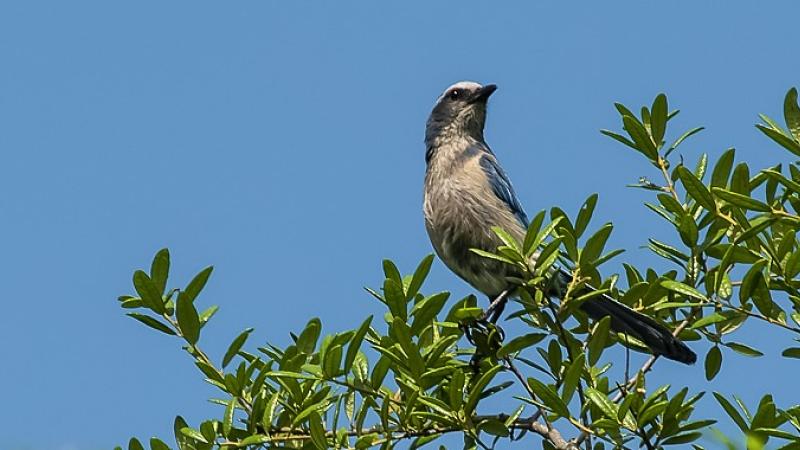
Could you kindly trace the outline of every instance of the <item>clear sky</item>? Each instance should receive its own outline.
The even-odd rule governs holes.
[[[450,84],[463,78],[500,85],[491,102],[486,137],[501,159],[529,213],[557,204],[573,214],[589,193],[601,193],[594,227],[613,218],[616,226],[610,245],[630,250],[605,269],[616,272],[622,261],[666,267],[639,245],[666,228],[640,203],[651,196],[624,186],[654,172],[641,157],[598,133],[601,128],[619,129],[614,100],[638,107],[663,91],[681,111],[671,132],[702,124],[708,129],[682,149],[691,162],[704,150],[715,156],[731,145],[756,168],[791,159],[752,127],[760,112],[780,119],[783,96],[790,86],[800,84],[797,38],[798,2],[592,2],[564,7],[564,2],[401,2],[402,7],[370,2],[189,2],[26,1],[0,4],[0,255],[0,383],[4,407],[0,408],[0,443],[10,450],[102,449],[154,434],[170,441],[173,416],[183,413],[191,423],[220,410],[202,400],[213,394],[176,342],[125,317],[114,297],[131,292],[132,270],[147,266],[155,251],[167,245],[173,252],[174,281],[182,285],[201,267],[213,263],[217,269],[199,304],[219,303],[222,309],[204,335],[206,349],[218,358],[241,328],[256,327],[249,344],[287,343],[290,330],[299,330],[310,316],[320,316],[328,332],[356,327],[365,315],[382,312],[361,288],[380,285],[380,259],[393,258],[406,273],[431,249],[421,220],[424,122],[437,95]],[[750,327],[735,338],[764,350],[769,356],[754,360],[726,351],[723,371],[712,384],[705,381],[702,368],[660,362],[652,383],[689,383],[692,389],[737,392],[752,405],[767,389],[777,393],[779,406],[797,403],[798,360],[783,360],[775,353],[791,336]],[[459,296],[471,291],[437,262],[425,291],[450,290]],[[700,414],[722,414],[710,395],[699,403]]]

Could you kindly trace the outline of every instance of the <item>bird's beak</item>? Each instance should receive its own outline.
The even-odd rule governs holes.
[[[480,102],[486,102],[491,95],[497,90],[497,85],[493,84],[489,84],[480,88],[475,94],[471,102],[473,103]]]

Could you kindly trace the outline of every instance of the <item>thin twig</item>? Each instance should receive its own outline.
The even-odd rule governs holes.
[[[177,321],[169,315],[163,312],[162,317],[166,320],[173,326],[174,330],[178,336],[184,339],[192,350],[191,354],[196,358],[215,370],[224,379],[224,372],[215,366],[211,360],[196,343],[191,343],[184,335]],[[249,417],[252,412],[252,407],[251,403],[242,397],[237,397],[237,402]]]
[[[667,160],[659,156],[658,161],[658,165],[665,180],[667,184],[666,188],[676,201],[680,202],[680,199],[675,189],[674,184],[668,172],[667,167]]]
[[[564,346],[566,349],[570,365],[573,364],[575,359],[571,348],[567,339],[567,335],[559,319],[557,310],[551,301],[546,302],[550,310],[553,315],[553,319],[556,325]],[[587,410],[582,406],[586,405],[586,399],[580,381],[577,385],[577,389],[581,406],[581,423],[584,428],[588,425],[588,419]],[[588,434],[587,445],[587,450],[591,450],[591,436]],[[570,294],[569,289],[565,298],[568,299]]]
[[[731,310],[744,314],[750,317],[758,319],[780,327],[793,332],[800,334],[800,328],[796,328],[776,320],[753,312],[736,306],[728,302],[720,302],[720,305]]]
[[[541,417],[543,424],[538,422],[533,419],[527,419],[523,421],[530,424],[531,430],[541,435],[550,441],[557,449],[564,450],[579,450],[579,448],[574,442],[565,440],[559,431],[552,426],[547,419],[541,407],[536,406],[538,409],[536,417]],[[535,395],[522,374],[516,367],[510,357],[506,357],[505,361],[509,369],[521,383],[532,399],[535,399]],[[537,431],[537,429],[544,432]]]

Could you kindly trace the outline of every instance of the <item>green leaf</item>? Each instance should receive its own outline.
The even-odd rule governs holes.
[[[667,121],[668,108],[666,94],[660,93],[655,99],[652,105],[651,122],[651,131],[653,139],[657,145],[660,145],[664,137]]]
[[[579,264],[581,267],[585,267],[596,260],[601,254],[613,228],[613,224],[609,223],[602,227],[593,235],[587,240],[586,244],[581,253]]]
[[[464,307],[456,310],[453,315],[455,320],[473,319],[477,319],[483,315],[483,309],[478,307]]]
[[[464,407],[464,411],[467,417],[468,416],[472,415],[482,394],[484,389],[494,377],[502,368],[502,366],[498,364],[493,366],[482,374],[473,385],[470,390],[470,392]]]
[[[318,412],[314,411],[309,415],[309,425],[312,441],[315,447],[320,450],[324,450],[328,448],[325,432],[321,417]]]
[[[617,416],[617,406],[609,400],[607,396],[599,391],[591,387],[586,387],[586,395],[590,400],[590,401],[596,405],[607,418],[619,424],[619,420]]]
[[[390,260],[386,259],[382,261],[382,265],[385,277],[385,278],[393,281],[401,285],[402,285],[402,277],[396,265]]]
[[[561,244],[564,240],[564,237],[557,237],[548,243],[537,256],[534,265],[538,275],[539,271],[545,268],[549,270],[551,266],[559,255],[558,251],[561,246]]]
[[[407,304],[403,290],[402,282],[398,282],[390,278],[386,278],[384,281],[383,289],[385,301],[389,309],[390,313],[394,316],[403,318],[405,321],[407,318]]]
[[[610,316],[605,316],[595,324],[589,339],[588,352],[588,358],[589,364],[593,366],[596,365],[607,343],[610,326]]]
[[[657,197],[663,208],[676,215],[682,215],[686,213],[683,207],[673,196],[666,194],[657,194]]]
[[[322,329],[322,325],[319,318],[314,317],[307,322],[306,326],[297,339],[296,344],[299,351],[308,354],[312,354],[315,348]]]
[[[776,130],[780,130],[781,128],[776,122],[769,117],[763,114],[759,114],[759,117],[771,128]]]
[[[247,328],[234,339],[230,345],[223,358],[222,363],[222,368],[226,367],[241,348],[243,346],[249,335],[253,330],[253,328]]]
[[[519,242],[505,230],[502,228],[494,225],[491,229],[501,240],[505,245],[520,254],[522,253],[522,248]]]
[[[150,446],[151,450],[170,450],[169,446],[158,438],[154,437],[150,439]]]
[[[202,328],[219,309],[220,308],[216,305],[212,305],[201,313],[199,316],[199,320]]]
[[[127,313],[127,315],[150,327],[169,335],[174,335],[176,334],[169,326],[150,316],[144,314],[136,313]]]
[[[601,256],[593,262],[591,264],[598,267],[618,255],[626,251],[623,249],[616,249],[609,252]]]
[[[392,323],[392,331],[394,336],[406,355],[407,359],[407,363],[413,374],[417,379],[425,372],[425,364],[420,355],[418,348],[412,341],[409,327],[403,319],[396,317]]]
[[[735,154],[735,150],[732,148],[726,151],[721,155],[714,168],[711,178],[711,186],[722,187],[724,188],[727,184],[733,165]]]
[[[529,225],[523,242],[523,250],[525,255],[529,255],[535,248],[538,244],[537,240],[545,215],[545,211],[543,210],[534,216]]]
[[[296,426],[296,425],[300,424],[315,413],[319,413],[317,412],[328,403],[324,400],[321,402],[313,403],[307,406],[301,411],[296,415],[292,421],[292,425]]]
[[[238,445],[241,447],[245,447],[250,446],[268,443],[270,442],[270,438],[262,434],[255,434],[247,437],[240,441]]]
[[[800,348],[796,347],[786,348],[782,353],[783,357],[800,359]]]
[[[667,244],[656,240],[651,238],[649,240],[650,244],[648,247],[657,254],[668,259],[673,260],[676,258],[682,261],[688,261],[690,257],[676,248]]]
[[[377,433],[371,433],[362,436],[357,439],[354,445],[357,450],[365,450],[372,446],[372,443],[378,439]]]
[[[128,450],[144,450],[144,448],[138,439],[134,438],[130,438],[128,446]]]
[[[199,338],[200,326],[200,319],[196,310],[192,302],[187,297],[184,292],[179,292],[177,304],[176,315],[179,327],[184,338],[192,345],[196,344]]]
[[[762,280],[764,276],[762,271],[767,262],[767,259],[761,259],[751,265],[742,280],[739,292],[739,296],[740,302],[744,305],[748,299],[752,296],[758,285],[760,280]]]
[[[749,170],[749,166],[743,162],[736,165],[730,183],[730,190],[737,193],[749,196],[751,192]]]
[[[779,172],[775,170],[770,169],[766,169],[761,172],[772,178],[776,180],[793,192],[800,193],[800,183],[790,180],[785,177]]]
[[[264,408],[263,414],[261,420],[261,425],[263,429],[267,430],[272,429],[275,412],[280,394],[279,392],[274,392],[269,398]]]
[[[186,438],[188,437],[182,433],[181,430],[188,427],[188,425],[184,419],[180,416],[176,416],[174,422],[173,426],[173,430],[177,446],[179,450],[192,450],[191,444],[193,444],[192,440]]]
[[[734,242],[738,243],[746,241],[754,237],[768,228],[775,222],[778,220],[776,217],[771,217],[761,216],[751,221],[751,227],[736,237]]]
[[[669,290],[680,294],[686,296],[694,298],[700,300],[704,302],[707,301],[706,297],[701,293],[694,288],[678,281],[665,279],[660,282],[661,286]]]
[[[800,144],[793,138],[785,135],[780,130],[771,128],[758,124],[757,123],[756,127],[774,141],[794,154],[800,156]]]
[[[623,127],[629,134],[636,145],[636,149],[650,159],[655,162],[658,158],[658,153],[656,147],[644,126],[639,120],[632,116],[626,115],[622,117],[623,123]]]
[[[713,186],[712,190],[715,195],[733,205],[745,208],[749,210],[763,212],[770,212],[771,208],[767,204],[760,201],[744,195]]]
[[[374,390],[380,390],[383,381],[391,365],[392,361],[385,356],[381,356],[378,361],[373,368],[372,373],[370,377],[370,384]]]
[[[588,197],[581,207],[578,213],[575,224],[575,233],[576,239],[582,235],[591,219],[598,199],[598,194],[594,193]]]
[[[749,428],[746,422],[739,413],[729,401],[721,394],[717,392],[713,392],[714,397],[740,429],[743,432],[747,432]]]
[[[134,309],[142,307],[144,304],[142,300],[140,298],[136,297],[129,297],[121,302],[120,306],[123,308],[130,309]]]
[[[463,390],[465,382],[465,376],[462,370],[456,370],[452,372],[452,376],[448,388],[448,397],[450,406],[454,411],[458,411],[461,407],[463,403]]]
[[[133,282],[135,289],[146,306],[158,314],[164,314],[166,310],[161,294],[155,284],[145,272],[141,270],[137,270],[134,274],[133,278]]]
[[[694,172],[695,176],[700,180],[702,180],[704,176],[707,167],[708,157],[707,153],[703,153],[700,158],[697,164],[696,168]]]
[[[150,272],[150,276],[160,294],[163,295],[166,289],[166,285],[167,281],[170,264],[170,257],[168,249],[165,248],[158,251],[152,262]]]
[[[735,342],[730,342],[722,344],[729,348],[730,348],[736,352],[746,356],[753,357],[758,357],[763,356],[763,353],[753,348],[743,344]]]
[[[606,129],[603,129],[599,131],[605,135],[612,138],[619,142],[624,144],[629,147],[638,151],[636,144],[627,138],[623,136]]]
[[[576,390],[582,376],[584,367],[585,357],[583,353],[582,353],[576,357],[567,369],[563,379],[562,396],[564,403],[569,404]]]
[[[196,275],[190,282],[184,290],[184,293],[189,301],[193,302],[205,286],[213,270],[213,266],[208,266]]]
[[[664,411],[669,403],[666,399],[662,401],[650,404],[640,412],[637,422],[640,427],[643,427],[650,422]]]
[[[427,277],[431,267],[434,258],[434,254],[428,254],[419,264],[414,273],[407,289],[406,296],[407,300],[411,300],[419,291],[424,281]]]
[[[679,166],[676,170],[679,177],[684,187],[691,197],[701,206],[710,211],[716,211],[716,205],[713,197],[706,187],[693,173],[683,166]]]
[[[223,430],[223,436],[228,437],[229,438],[233,423],[233,418],[235,410],[237,399],[236,397],[232,397],[227,403],[223,418],[222,426]]]
[[[325,353],[323,365],[323,371],[327,376],[331,377],[335,377],[339,375],[340,371],[340,365],[342,353],[342,345],[334,345],[328,349]]]
[[[721,367],[722,358],[722,354],[718,346],[714,345],[709,351],[706,356],[705,361],[705,375],[707,380],[712,380],[718,373]]]
[[[494,253],[475,248],[471,248],[470,251],[478,255],[486,258],[495,260],[510,264],[515,264],[515,261],[505,257],[498,255]]]
[[[727,318],[719,313],[715,312],[701,318],[693,323],[690,328],[693,329],[698,329],[709,325],[727,320]]]
[[[346,355],[344,365],[344,371],[349,372],[358,353],[364,338],[369,329],[373,316],[370,315],[360,326],[350,341]]]
[[[433,321],[441,311],[446,301],[449,297],[449,293],[442,292],[425,298],[414,306],[411,313],[414,317],[411,327],[411,331],[412,335],[419,336],[427,327],[431,325]]]
[[[224,384],[224,379],[222,375],[218,372],[216,368],[200,360],[195,360],[195,364],[202,373],[210,380],[215,381],[220,384]]]
[[[664,440],[663,443],[665,445],[672,445],[685,444],[696,440],[703,436],[703,432],[690,432],[688,433],[676,435]]]
[[[206,444],[210,443],[208,441],[201,432],[192,428],[188,427],[183,427],[180,431],[182,434],[197,441]]]
[[[561,417],[570,418],[570,413],[567,404],[561,399],[553,388],[533,378],[528,378],[528,383],[531,389],[546,407]]]
[[[530,333],[513,339],[501,347],[497,352],[497,358],[501,359],[511,354],[522,350],[536,344],[546,337],[546,334],[542,333]]]
[[[670,154],[674,150],[685,140],[689,137],[705,129],[702,127],[696,127],[686,132],[682,135],[675,141],[673,143],[668,149],[665,156]]]
[[[480,423],[478,427],[481,430],[491,435],[501,437],[508,437],[510,434],[508,427],[506,427],[504,423],[496,419],[489,419]]]
[[[679,225],[679,234],[684,244],[691,248],[697,244],[698,236],[698,228],[693,217],[688,214],[684,214],[681,218]]]
[[[784,116],[788,128],[796,140],[800,141],[800,107],[798,104],[798,93],[797,89],[793,87],[786,93],[784,104]]]
[[[620,115],[624,117],[625,116],[635,117],[635,115],[626,107],[623,104],[614,102],[614,106],[618,111]]]
[[[787,276],[792,278],[796,276],[800,271],[800,250],[797,250],[790,255],[786,260],[785,265],[785,271]]]

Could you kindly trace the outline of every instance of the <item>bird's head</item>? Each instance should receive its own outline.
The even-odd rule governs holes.
[[[488,99],[497,88],[494,84],[483,85],[469,81],[461,81],[449,87],[439,96],[427,122],[426,131],[426,143],[433,146],[437,140],[464,137],[469,137],[479,140],[483,140],[483,132],[486,116],[486,108]]]

